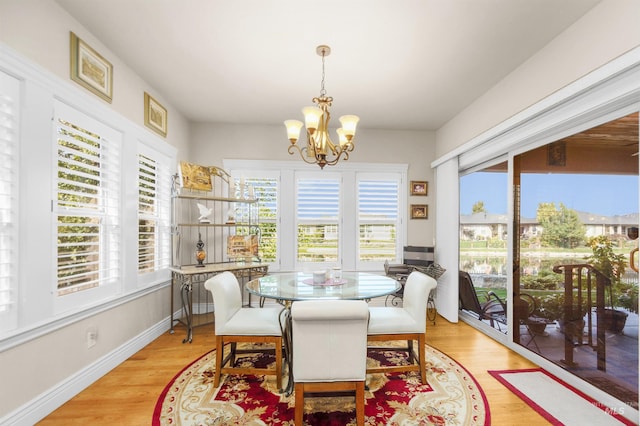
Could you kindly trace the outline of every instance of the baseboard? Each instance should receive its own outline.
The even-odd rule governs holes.
[[[147,345],[169,330],[170,318],[167,317],[116,349],[68,378],[56,386],[48,390],[7,415],[0,419],[0,425],[19,425],[34,424],[41,420],[69,400]]]

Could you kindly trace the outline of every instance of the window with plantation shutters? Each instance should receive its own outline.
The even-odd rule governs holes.
[[[358,223],[359,235],[358,244],[359,262],[394,260],[396,256],[398,230],[400,225],[398,208],[399,204],[399,177],[391,176],[385,179],[361,176],[358,180],[357,186],[358,190]]]
[[[171,175],[169,167],[160,160],[153,159],[154,153],[138,154],[138,269],[139,275],[157,271],[170,266],[171,258],[170,221],[170,191]]]
[[[17,307],[17,257],[18,247],[16,227],[17,214],[17,155],[19,100],[19,94],[20,86],[18,80],[0,72],[0,332],[14,329],[17,325],[18,312]]]
[[[339,247],[340,193],[341,182],[339,178],[306,178],[302,177],[297,179],[297,262],[337,262],[339,258]]]
[[[57,283],[58,295],[62,296],[116,283],[120,273],[120,237],[121,135],[110,127],[58,101],[55,106],[55,125],[57,154],[55,215],[57,227]]]
[[[277,257],[278,225],[278,179],[266,177],[258,178],[248,177],[246,183],[254,188],[254,194],[258,201],[258,219],[260,234],[259,256],[263,262],[275,262]]]

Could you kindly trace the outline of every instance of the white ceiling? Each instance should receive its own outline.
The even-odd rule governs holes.
[[[325,62],[327,95],[334,97],[332,115],[355,114],[361,117],[360,125],[365,128],[432,130],[440,127],[591,9],[599,0],[328,0],[312,2],[304,0],[56,0],[61,5],[158,92],[150,94],[170,103],[192,121],[269,124],[278,125],[288,118],[301,118],[300,108],[309,104],[320,91],[322,61],[315,51],[317,45],[326,44],[333,50]]]

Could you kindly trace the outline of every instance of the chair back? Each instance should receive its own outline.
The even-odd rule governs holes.
[[[479,315],[483,315],[483,310],[474,287],[470,275],[465,271],[460,270],[459,273],[459,297],[460,307],[464,310],[474,312]]]
[[[366,377],[367,331],[369,314],[367,302],[360,300],[308,300],[293,302],[291,309],[293,350],[293,376],[295,382],[363,381]]]
[[[426,320],[427,304],[430,293],[437,285],[437,281],[433,278],[419,271],[413,271],[408,277],[404,287],[404,294],[402,308],[406,310],[412,317],[421,331],[426,329]]]
[[[238,280],[233,273],[226,271],[209,278],[204,284],[205,288],[211,292],[214,304],[214,321],[216,334],[223,334],[227,322],[242,306],[242,296]]]

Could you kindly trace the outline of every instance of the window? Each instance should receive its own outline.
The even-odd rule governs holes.
[[[297,261],[302,263],[309,262],[319,263],[328,262],[337,262],[339,258],[339,248],[340,188],[340,180],[336,178],[298,178],[297,183]]]
[[[399,220],[398,210],[399,206],[399,181],[397,176],[390,176],[385,178],[361,176],[358,181],[358,207],[359,239],[358,250],[360,262],[383,261],[387,260],[395,261],[398,238]]]
[[[61,103],[56,103],[55,114],[57,161],[55,184],[57,189],[55,208],[57,228],[57,295],[62,296],[117,283],[120,275],[120,194],[121,170],[120,145],[121,135],[103,124]]]
[[[258,199],[258,212],[260,231],[260,237],[259,256],[263,262],[275,262],[277,258],[277,252],[278,230],[277,222],[278,190],[278,180],[275,178],[247,178],[246,182],[254,188],[256,198]]]
[[[406,184],[407,165],[401,164],[345,163],[336,168],[320,171],[304,163],[287,161],[243,160],[224,160],[223,167],[237,180],[241,175],[247,184],[253,185],[259,201],[262,260],[270,263],[270,271],[281,271],[321,269],[339,264],[346,270],[383,271],[385,260],[394,261],[402,258],[403,247],[406,243]]]
[[[19,98],[19,81],[3,73],[0,73],[0,332],[14,329],[17,325],[17,254],[18,248],[16,230],[17,190],[17,154]]]
[[[154,153],[147,153],[138,155],[138,274],[144,274],[157,271],[170,265],[171,261],[170,196],[170,185],[171,179],[169,168],[161,162],[153,159]]]

